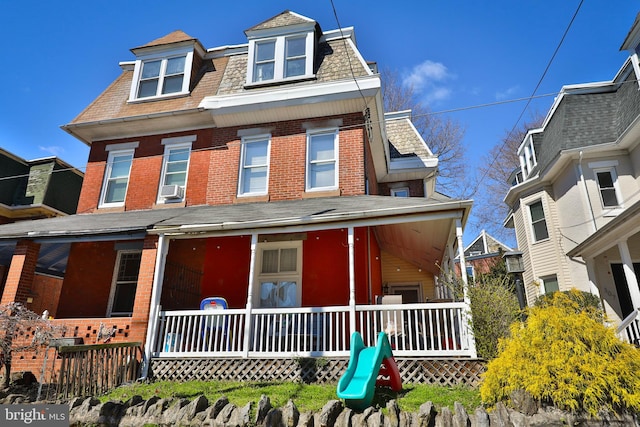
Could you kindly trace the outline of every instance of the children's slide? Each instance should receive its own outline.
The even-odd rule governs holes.
[[[371,405],[375,392],[376,385],[388,386],[395,391],[400,391],[402,387],[400,375],[385,331],[379,333],[376,347],[365,347],[360,332],[353,332],[351,339],[350,358],[347,369],[339,381],[337,388],[338,397],[345,400],[345,405],[353,409],[362,410]],[[380,374],[389,377],[377,380]]]

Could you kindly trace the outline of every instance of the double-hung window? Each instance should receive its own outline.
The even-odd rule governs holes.
[[[248,84],[313,77],[313,48],[315,40],[313,31],[308,32],[274,36],[267,38],[251,39],[249,45],[249,63],[246,83]]]
[[[190,87],[190,80],[195,47],[189,45],[161,52],[154,51],[139,54],[135,64],[129,98],[130,102],[188,94]]]
[[[142,63],[142,69],[138,89],[137,98],[144,98],[164,95],[183,92],[183,84],[185,81],[185,67],[186,55],[156,60],[146,61]]]
[[[129,316],[132,314],[141,260],[142,251],[119,251],[118,254],[110,296],[108,312],[107,316]]]
[[[534,239],[534,242],[540,241],[548,238],[549,237],[546,220],[543,207],[542,201],[539,200],[529,205],[529,209],[531,221],[532,231]]]
[[[600,195],[603,208],[614,208],[620,206],[620,199],[617,188],[617,176],[615,168],[609,168],[605,169],[596,169],[594,171],[598,185]]]
[[[259,248],[259,269],[258,278],[260,298],[260,307],[266,308],[277,307],[295,307],[301,305],[301,294],[300,290],[302,255],[302,242],[273,242],[261,244]]]
[[[338,133],[336,129],[330,131],[316,132],[307,134],[307,154],[306,177],[306,191],[323,190],[329,190],[338,188]]]
[[[262,195],[267,194],[268,186],[269,159],[270,139],[270,134],[265,136],[246,138],[242,142],[238,196],[256,195]]]
[[[160,181],[160,186],[158,202],[171,202],[180,201],[184,199],[192,142],[197,137],[193,136],[188,137],[166,138],[162,142],[165,146],[163,159],[162,174]]]
[[[103,185],[100,202],[100,207],[124,206],[124,204],[129,181],[130,173],[133,160],[134,149],[128,149],[126,150],[118,150],[110,151],[108,156]]]

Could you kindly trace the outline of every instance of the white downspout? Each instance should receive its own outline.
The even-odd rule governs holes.
[[[141,378],[146,379],[148,375],[150,364],[152,350],[155,347],[162,291],[162,280],[164,276],[165,262],[168,249],[167,238],[164,234],[159,234],[158,247],[156,257],[155,268],[152,289],[151,300],[143,358],[142,363]]]
[[[251,237],[251,245],[250,264],[248,284],[246,309],[243,346],[243,357],[247,358],[248,356],[250,342],[252,321],[253,292],[257,245],[258,241],[258,234],[253,233]]]
[[[349,265],[349,309],[350,313],[349,326],[350,330],[349,337],[356,331],[356,311],[355,288],[355,271],[354,264],[355,266],[354,245],[354,227],[348,227],[348,243]]]

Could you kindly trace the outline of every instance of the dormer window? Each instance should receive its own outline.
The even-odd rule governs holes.
[[[142,72],[138,88],[137,98],[143,98],[178,93],[185,91],[189,88],[183,88],[185,81],[185,65],[186,55],[175,57],[159,60],[145,61],[142,65]]]
[[[314,41],[313,32],[308,32],[257,40],[250,40],[249,47],[249,53],[250,63],[248,69],[247,84],[313,77],[313,61]]]
[[[136,52],[137,54],[130,93],[129,102],[144,101],[185,95],[189,94],[194,51],[193,42],[186,46],[167,50],[160,47],[146,48],[151,50],[142,54]]]
[[[530,134],[527,137],[526,143],[521,147],[519,156],[520,160],[522,175],[526,180],[532,172],[534,168],[537,164],[537,160],[534,145],[533,138]]]

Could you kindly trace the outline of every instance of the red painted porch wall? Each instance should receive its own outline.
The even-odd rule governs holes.
[[[207,240],[204,261],[204,272],[202,284],[202,297],[220,296],[225,298],[230,308],[245,308],[247,299],[247,287],[249,275],[250,256],[251,236],[236,236],[232,237],[212,238]]]
[[[347,305],[349,298],[349,280],[347,228],[327,231],[307,232],[306,239],[303,243],[302,306],[320,306]],[[203,297],[214,296],[223,296],[232,308],[243,308],[246,304],[250,257],[250,236],[212,238],[207,240],[202,289]],[[371,266],[372,294],[379,294],[381,285],[380,251],[372,231],[367,243],[367,228],[355,229],[355,269],[356,303],[361,304],[369,304],[369,293],[368,289],[369,271],[367,257],[370,252],[372,262]],[[368,242],[371,246],[370,250],[366,249]]]
[[[114,249],[114,241],[109,242],[81,242],[72,244],[70,252],[68,265],[60,295],[60,299],[56,313],[58,318],[104,317],[106,313],[117,252]]]

